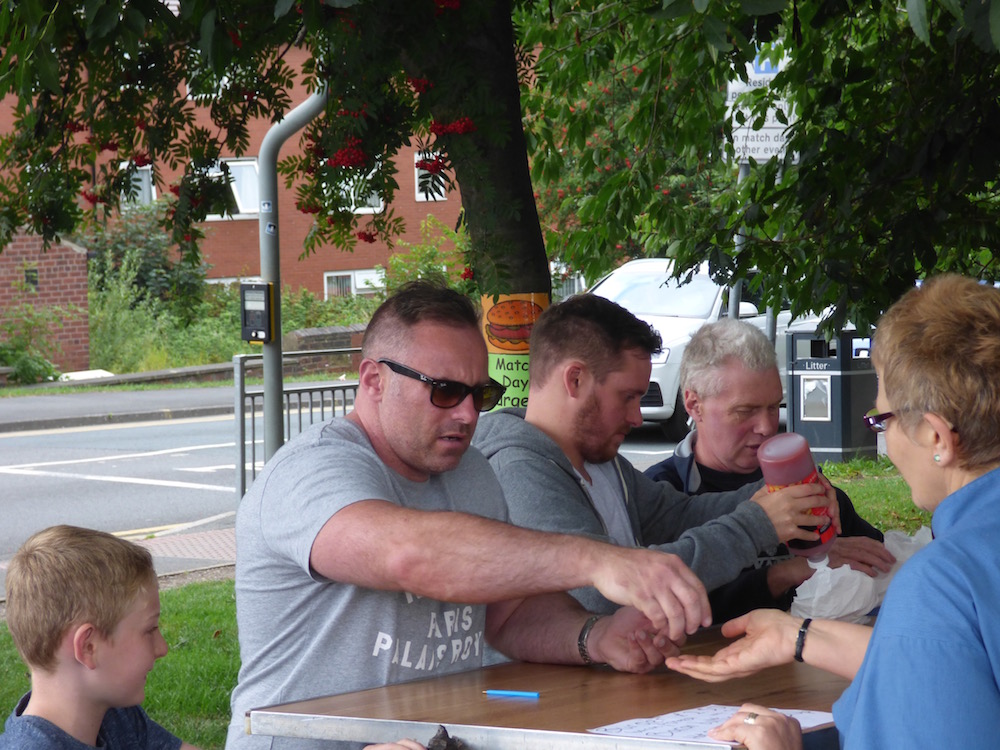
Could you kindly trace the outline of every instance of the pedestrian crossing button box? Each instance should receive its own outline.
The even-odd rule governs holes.
[[[241,339],[253,343],[267,343],[271,341],[273,334],[273,284],[257,279],[242,281],[240,290],[241,308]]]

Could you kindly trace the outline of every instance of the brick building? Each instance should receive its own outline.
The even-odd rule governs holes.
[[[55,245],[43,252],[41,239],[37,237],[20,235],[0,253],[0,310],[13,316],[16,308],[25,303],[36,308],[59,308],[67,313],[61,317],[61,327],[55,331],[55,350],[53,358],[62,371],[89,369],[89,343],[87,287],[87,258],[84,250],[66,245]]]
[[[296,209],[293,190],[285,189],[284,177],[278,179],[278,216],[281,245],[281,285],[299,289],[304,288],[323,298],[348,293],[365,292],[367,281],[374,281],[376,265],[385,265],[391,253],[406,250],[397,245],[391,250],[381,239],[373,243],[358,241],[352,253],[322,247],[300,261],[304,240],[315,216]],[[240,211],[236,215],[211,219],[202,224],[206,237],[202,244],[203,257],[212,266],[207,276],[211,280],[234,280],[260,274],[259,225],[257,190],[257,157],[262,141],[272,125],[267,118],[252,120],[249,127],[249,147],[243,155],[223,154],[233,178],[234,200]],[[396,158],[398,188],[392,207],[396,215],[404,220],[407,232],[397,240],[415,244],[420,238],[420,223],[431,213],[448,226],[455,226],[459,215],[461,200],[457,190],[429,202],[417,189],[417,149],[410,147],[400,151]],[[385,208],[376,195],[355,210],[362,217]],[[280,153],[281,159],[299,151],[301,130],[286,141]],[[143,171],[145,182],[142,193],[147,201],[153,199],[164,186],[149,185],[149,167]],[[292,67],[301,66],[306,54],[300,50],[291,50],[287,60]],[[291,92],[292,108],[307,99],[307,92],[299,87]],[[162,179],[168,185],[179,177],[179,172],[162,169]],[[203,124],[208,125],[207,112],[202,110]],[[363,219],[359,229],[366,229]]]

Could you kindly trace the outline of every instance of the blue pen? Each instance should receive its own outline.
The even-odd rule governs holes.
[[[482,692],[489,697],[502,697],[525,698],[538,699],[540,696],[540,692],[528,691],[493,689],[489,689]]]

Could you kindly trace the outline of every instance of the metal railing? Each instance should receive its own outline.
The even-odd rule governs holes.
[[[263,446],[258,446],[264,435],[258,439],[258,417],[262,416],[264,395],[262,387],[246,387],[246,373],[252,367],[259,367],[263,357],[259,354],[233,356],[234,372],[236,443],[236,484],[237,502],[241,499],[263,465]],[[346,415],[353,407],[358,385],[357,381],[338,380],[312,383],[300,383],[283,386],[283,443],[315,423]],[[289,352],[283,354],[283,365],[299,358],[357,354],[361,348],[343,348]]]

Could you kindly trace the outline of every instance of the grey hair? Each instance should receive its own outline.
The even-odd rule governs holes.
[[[718,395],[721,389],[719,369],[732,362],[738,362],[749,370],[762,371],[777,367],[777,358],[774,346],[760,329],[748,322],[730,318],[723,318],[716,322],[704,325],[692,336],[683,354],[680,371],[681,390],[692,390],[704,399]]]

